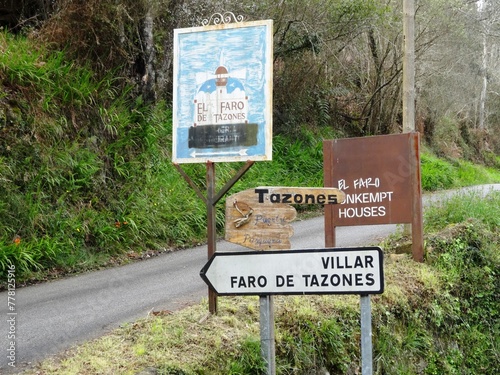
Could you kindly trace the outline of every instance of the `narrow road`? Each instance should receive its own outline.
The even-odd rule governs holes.
[[[164,254],[157,257],[127,265],[18,289],[14,292],[17,315],[15,315],[16,353],[16,367],[12,370],[8,365],[7,353],[10,345],[7,336],[10,327],[7,302],[8,298],[7,292],[0,293],[0,349],[0,374],[10,374],[18,372],[31,364],[90,339],[98,337],[125,322],[130,322],[147,315],[152,310],[175,310],[200,301],[207,296],[207,288],[199,276],[199,272],[207,260],[207,246],[198,247]],[[388,235],[395,232],[397,225],[380,225],[376,226],[342,227],[337,229],[337,247],[375,245]],[[314,219],[295,222],[292,243],[293,249],[320,248],[324,247],[324,220],[322,216]],[[217,245],[217,251],[235,251],[248,249],[221,240]],[[500,184],[467,189],[486,191],[492,189],[500,190]],[[425,196],[424,202],[435,202],[439,195]]]

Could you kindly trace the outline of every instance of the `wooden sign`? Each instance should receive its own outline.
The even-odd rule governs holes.
[[[358,138],[338,139],[324,142],[325,168],[325,186],[337,187],[346,193],[346,199],[343,204],[329,208],[333,213],[333,225],[338,226],[369,225],[378,224],[411,223],[413,218],[412,205],[412,185],[415,179],[412,166],[416,163],[413,156],[416,142],[417,133],[398,134]]]
[[[290,223],[296,218],[296,211],[292,204],[334,204],[341,203],[344,199],[344,192],[334,188],[271,187],[258,187],[258,188],[246,190],[228,197],[226,201],[226,212],[225,239],[230,242],[235,243],[256,250],[278,250],[291,249],[290,238],[293,234],[293,228]]]

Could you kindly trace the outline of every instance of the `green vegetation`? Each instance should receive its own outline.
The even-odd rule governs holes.
[[[201,209],[185,192],[168,161],[168,152],[162,147],[167,143],[171,133],[169,112],[161,105],[149,109],[138,99],[133,99],[129,87],[118,87],[110,76],[96,82],[90,69],[75,66],[65,60],[63,53],[50,53],[22,38],[2,33],[0,43],[3,52],[0,58],[0,74],[4,87],[9,87],[3,99],[8,105],[2,107],[0,127],[0,183],[3,193],[0,205],[2,224],[0,228],[0,266],[3,271],[8,263],[14,263],[20,274],[20,280],[31,278],[34,271],[60,269],[67,271],[83,269],[108,261],[110,256],[139,248],[145,249],[185,242],[194,239],[204,226]],[[185,197],[182,201],[173,200],[165,207],[173,191]],[[182,210],[174,205],[183,204]]]
[[[0,188],[3,193],[0,199],[0,281],[4,283],[8,264],[15,264],[19,283],[93,269],[139,258],[146,252],[159,252],[203,242],[206,236],[206,211],[204,205],[171,164],[171,114],[165,103],[145,104],[131,87],[110,75],[97,78],[89,67],[78,66],[65,58],[64,52],[52,52],[34,44],[30,39],[1,32],[0,37],[0,77],[4,89],[0,97]],[[290,136],[279,134],[274,135],[274,161],[255,164],[233,190],[237,191],[261,185],[288,186],[323,186],[322,140],[339,137],[332,127],[304,127]],[[438,159],[427,151],[422,157],[423,189],[433,190],[473,184],[500,181],[499,169],[477,167],[468,162]],[[219,187],[232,177],[240,167],[237,162],[217,165],[217,176]],[[205,165],[188,165],[183,167],[202,189],[205,184]],[[219,234],[223,228],[223,210],[219,209],[217,219]]]
[[[422,187],[424,191],[433,191],[488,183],[498,181],[499,171],[498,167],[486,167],[474,164],[468,161],[457,159],[448,160],[439,158],[428,152],[424,152],[421,156]]]
[[[189,246],[205,240],[206,212],[204,205],[171,164],[171,113],[166,101],[151,102],[126,72],[133,69],[139,48],[136,38],[140,16],[133,15],[134,27],[126,23],[129,8],[110,6],[97,1],[70,2],[39,31],[42,39],[0,32],[0,283],[4,282],[8,265],[15,264],[18,284],[126,262],[149,253]],[[377,374],[492,374],[499,368],[499,238],[500,194],[492,193],[484,199],[474,195],[464,195],[425,210],[426,264],[417,264],[404,255],[393,254],[402,235],[390,239],[383,245],[386,255],[386,291],[373,299],[374,355]],[[260,185],[299,186],[323,186],[322,140],[347,136],[390,133],[398,127],[398,90],[382,90],[381,82],[398,82],[399,66],[385,67],[379,63],[378,40],[388,41],[384,55],[391,55],[390,47],[401,45],[399,27],[393,38],[383,37],[379,22],[368,28],[370,18],[382,19],[388,8],[374,7],[375,1],[343,1],[324,12],[311,12],[312,24],[339,25],[331,30],[331,40],[338,40],[340,48],[328,48],[320,33],[311,33],[300,23],[276,16],[277,74],[275,96],[277,121],[272,162],[256,163],[233,189],[237,191]],[[258,374],[263,371],[258,334],[258,308],[256,298],[221,298],[219,316],[208,316],[206,303],[175,312],[161,311],[78,348],[60,360],[50,360],[26,374],[133,374],[150,366],[162,374]],[[356,296],[276,297],[277,357],[279,374],[310,374],[325,369],[332,374],[359,373],[359,310]],[[422,186],[427,192],[477,184],[500,182],[500,157],[488,146],[485,132],[476,132],[452,118],[437,122],[429,118],[424,136],[433,147],[422,154]],[[234,175],[241,165],[236,163],[216,165],[219,187]],[[202,189],[205,184],[205,165],[182,166]],[[361,40],[370,42],[367,63],[351,62],[363,50]],[[351,38],[342,25],[366,31],[359,40]],[[339,67],[331,66],[327,72],[339,72],[339,76],[323,75],[324,67],[339,59]],[[216,219],[220,235],[225,223],[221,206]],[[389,76],[363,76],[367,66]],[[323,61],[317,71],[310,71],[311,60]],[[174,17],[168,16],[158,24],[174,26]],[[332,13],[339,22],[315,18]],[[487,167],[472,164],[470,160],[481,160]],[[39,41],[51,41],[52,51]],[[121,18],[104,16],[120,11]],[[305,12],[302,6],[297,6],[297,15]],[[449,155],[467,156],[467,161]],[[321,54],[321,47],[333,55]],[[365,82],[379,82],[369,88]],[[345,50],[345,59],[337,52]],[[116,66],[125,59],[126,66]]]
[[[458,374],[496,374],[500,365],[499,350],[500,287],[498,273],[500,264],[499,245],[500,192],[492,192],[484,199],[472,193],[438,203],[425,216],[427,257],[424,264],[413,262],[407,254],[394,254],[395,245],[402,240],[399,234],[382,244],[385,254],[385,293],[371,297],[375,374],[423,374],[427,375]],[[155,369],[160,374],[263,374],[260,355],[258,298],[254,297],[221,297],[218,316],[207,315],[208,305],[203,303],[176,312],[156,311],[148,317],[114,331],[109,335],[75,348],[62,359],[51,359],[23,374],[135,374],[147,368]],[[332,374],[354,374],[360,371],[359,297],[352,296],[277,296],[275,300],[276,310],[276,349],[278,374],[317,374],[322,369]]]

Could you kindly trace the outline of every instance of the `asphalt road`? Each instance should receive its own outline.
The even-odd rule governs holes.
[[[0,375],[18,372],[27,366],[90,339],[98,337],[126,322],[130,322],[142,317],[146,317],[150,311],[167,310],[175,310],[200,301],[207,296],[207,288],[199,276],[199,272],[207,260],[207,246],[200,247],[163,254],[157,257],[127,265],[18,289],[15,292],[15,305],[17,315],[8,315],[8,296],[7,291],[0,293]],[[337,247],[375,245],[388,235],[396,231],[397,225],[380,225],[375,226],[341,227],[337,229]],[[295,222],[292,249],[324,248],[324,220],[322,216],[314,219]],[[8,366],[9,341],[6,336],[13,325],[16,337],[16,367],[13,369]],[[235,251],[248,249],[221,240],[217,245],[217,251]],[[424,202],[436,202],[443,194],[424,197]],[[489,185],[475,189],[486,191],[492,188],[500,191],[500,185]],[[7,320],[15,317],[15,325]]]

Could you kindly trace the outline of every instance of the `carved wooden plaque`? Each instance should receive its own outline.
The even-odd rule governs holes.
[[[290,223],[296,218],[296,211],[292,204],[334,204],[343,202],[344,194],[340,190],[333,188],[271,187],[258,187],[258,188],[246,190],[228,197],[226,201],[226,212],[225,239],[230,242],[235,243],[256,250],[278,250],[291,249],[290,238],[293,234],[293,228]]]

